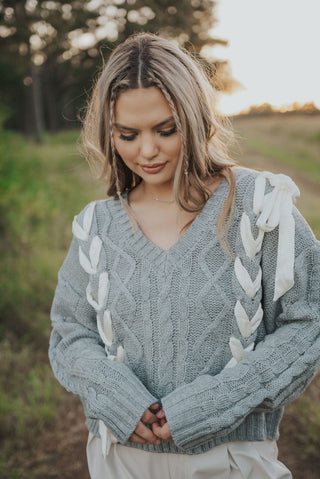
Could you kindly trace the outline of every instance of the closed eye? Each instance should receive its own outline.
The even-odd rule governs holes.
[[[137,134],[128,135],[124,135],[122,132],[119,136],[120,139],[126,141],[132,141],[136,138]]]
[[[177,129],[175,125],[174,127],[173,127],[169,130],[163,130],[159,132],[161,136],[169,136],[177,132]]]
[[[165,130],[159,131],[160,136],[167,137],[177,132],[177,130],[176,126],[174,126],[168,130]],[[138,133],[134,133],[130,135],[125,135],[122,133],[120,133],[119,137],[121,140],[128,141],[132,141],[136,138],[137,134]]]

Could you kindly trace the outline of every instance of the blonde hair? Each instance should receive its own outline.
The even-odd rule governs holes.
[[[158,87],[165,97],[172,111],[176,126],[182,140],[181,156],[174,177],[173,189],[176,200],[180,207],[189,212],[200,212],[210,195],[206,181],[216,175],[220,175],[226,178],[229,184],[229,194],[219,218],[217,227],[220,240],[229,249],[226,234],[233,210],[235,194],[235,180],[232,168],[236,163],[229,157],[228,146],[233,138],[233,134],[229,119],[218,116],[215,110],[215,91],[201,65],[187,53],[168,41],[153,34],[141,33],[132,36],[115,48],[96,83],[85,117],[82,134],[84,153],[91,166],[98,166],[99,177],[107,182],[107,196],[119,197],[130,216],[130,208],[121,196],[123,192],[138,185],[142,179],[127,167],[115,149],[113,139],[113,119],[116,101],[120,93],[128,89]]]

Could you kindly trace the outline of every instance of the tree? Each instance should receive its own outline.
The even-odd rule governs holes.
[[[85,91],[90,89],[91,79],[97,72],[101,63],[101,53],[106,59],[114,47],[134,32],[145,31],[156,32],[165,37],[173,39],[180,45],[192,51],[200,57],[203,45],[225,44],[225,41],[212,38],[209,33],[216,21],[214,14],[215,0],[181,0],[178,5],[170,0],[93,0],[88,1],[80,0],[61,1],[49,0],[3,0],[0,4],[0,35],[2,39],[0,49],[1,56],[0,69],[6,73],[4,88],[8,94],[0,101],[1,109],[10,113],[5,125],[22,129],[29,134],[34,134],[44,129],[55,131],[58,127],[77,126],[77,114],[85,104]],[[23,104],[24,115],[19,114],[15,100],[18,96]],[[14,79],[14,94],[10,79],[9,69]],[[219,64],[213,62],[209,62],[214,71]]]

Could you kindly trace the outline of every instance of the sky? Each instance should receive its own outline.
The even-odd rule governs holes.
[[[229,41],[229,47],[215,46],[209,53],[215,58],[228,60],[234,77],[243,85],[243,89],[236,92],[231,95],[222,95],[218,104],[219,110],[225,114],[236,114],[254,104],[261,104],[266,102],[278,107],[296,102],[303,103],[313,101],[320,109],[320,0],[217,0],[216,15],[219,21],[213,28],[211,33],[214,38],[221,38]]]

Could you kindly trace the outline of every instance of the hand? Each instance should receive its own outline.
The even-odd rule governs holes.
[[[159,421],[160,422],[154,422],[152,425],[152,429],[154,434],[159,438],[168,441],[173,441],[173,438],[172,438],[170,429],[163,409],[160,410],[160,411],[156,413],[156,416]]]
[[[160,438],[155,435],[151,429],[147,426],[148,424],[152,425],[160,420],[150,411],[153,409],[156,411],[159,407],[159,403],[153,403],[144,413],[137,425],[134,432],[129,438],[129,442],[132,442],[140,444],[155,444],[159,445],[161,442]]]

